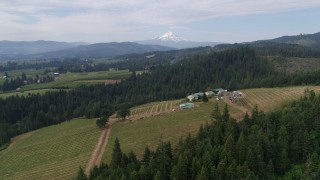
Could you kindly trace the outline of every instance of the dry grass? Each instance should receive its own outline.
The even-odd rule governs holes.
[[[242,90],[240,91],[244,93],[244,97],[237,100],[236,103],[237,105],[246,107],[248,109],[253,109],[254,105],[258,105],[259,109],[263,110],[264,111],[269,111],[274,110],[287,104],[304,96],[304,93],[305,89],[313,90],[317,93],[320,93],[320,86],[297,86],[299,87],[295,87],[273,88],[266,88],[248,89]]]

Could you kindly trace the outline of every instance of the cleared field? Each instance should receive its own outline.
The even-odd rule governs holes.
[[[263,88],[251,89],[239,90],[244,93],[244,97],[239,99],[237,99],[236,104],[237,105],[246,107],[247,109],[251,109],[256,105],[258,105],[259,109],[263,110],[264,111],[270,111],[278,108],[295,100],[299,99],[299,98],[304,96],[304,93],[306,89],[313,90],[317,93],[320,93],[320,86],[297,86],[299,87],[295,87],[273,88]]]
[[[0,179],[72,179],[77,173],[79,166],[85,167],[100,136],[101,130],[96,127],[95,120],[91,119],[75,119],[61,124],[48,127],[29,133],[17,137],[11,145],[6,150],[0,151]]]
[[[298,71],[315,71],[320,70],[320,59],[318,58],[308,58],[288,57],[284,57],[271,56],[267,57],[274,65],[277,71],[286,72],[290,74],[294,73]]]
[[[55,81],[41,84],[36,84],[28,85],[23,87],[24,90],[39,89],[48,89],[56,87],[66,87],[73,88],[80,85],[87,85],[89,80],[93,82],[91,83],[98,83],[93,81],[94,80],[101,80],[120,79],[127,78],[131,73],[130,71],[126,70],[122,70],[118,71],[101,71],[97,72],[79,73],[71,73],[61,74],[59,78]],[[84,81],[86,82],[81,82]]]
[[[127,153],[133,150],[137,155],[140,159],[146,146],[147,146],[153,149],[158,145],[160,141],[170,141],[174,147],[181,137],[190,133],[194,135],[199,129],[202,123],[211,122],[210,115],[216,102],[222,109],[226,105],[222,102],[218,102],[212,99],[210,102],[206,103],[199,102],[194,104],[197,106],[193,109],[182,110],[146,117],[137,121],[125,121],[115,123],[112,127],[108,145],[107,146],[106,151],[103,157],[103,162],[109,162],[111,157],[113,147],[116,137],[119,138],[122,150]],[[167,106],[170,101],[159,103],[151,103],[141,107],[147,108],[147,111],[143,111],[142,113],[150,111],[154,112]],[[233,107],[228,107],[232,115],[236,116],[241,112]],[[171,101],[174,103],[177,101]]]
[[[22,96],[28,96],[32,94],[44,94],[49,91],[58,91],[55,89],[41,89],[39,90],[34,90],[19,92],[2,93],[0,93],[0,98],[6,98],[12,96],[17,96],[15,95]]]

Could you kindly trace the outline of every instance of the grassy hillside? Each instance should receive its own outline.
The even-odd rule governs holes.
[[[147,146],[153,149],[158,145],[160,141],[170,141],[173,146],[177,144],[181,136],[185,136],[189,133],[194,135],[199,129],[202,123],[211,123],[210,114],[213,110],[215,103],[218,103],[221,108],[223,108],[224,104],[223,102],[217,102],[211,98],[211,102],[205,103],[199,102],[194,109],[182,110],[151,116],[132,122],[128,121],[115,123],[112,127],[108,145],[107,146],[103,159],[104,162],[109,162],[112,152],[114,142],[117,137],[119,138],[122,150],[127,153],[132,150],[137,154],[138,158],[141,158],[145,147]],[[152,108],[159,107],[157,109],[165,104],[171,104],[171,101],[165,103],[158,103],[158,106],[154,103],[149,104],[149,106],[142,106],[140,110],[146,109],[150,112]],[[235,117],[239,116],[240,111],[232,107],[228,107],[231,113]],[[146,113],[146,111],[141,111],[142,115]],[[172,101],[174,105],[177,101]],[[172,106],[176,109],[177,109],[177,106]]]
[[[95,120],[81,119],[77,119],[67,122],[61,124],[48,127],[17,137],[12,145],[4,151],[0,151],[0,179],[70,179],[76,175],[79,166],[85,167],[97,142],[101,131],[95,126]]]
[[[249,109],[251,109],[256,105],[258,105],[259,109],[263,110],[264,111],[269,111],[274,110],[286,104],[298,99],[303,96],[304,96],[304,93],[305,89],[313,90],[317,93],[320,93],[320,86],[297,86],[299,87],[295,87],[273,88],[264,88],[250,89],[242,90],[240,91],[244,93],[244,97],[237,100],[236,104],[240,106],[243,106]]]

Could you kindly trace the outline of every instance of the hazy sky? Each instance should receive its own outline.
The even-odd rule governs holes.
[[[0,40],[33,40],[80,41],[89,42],[132,41],[150,39],[159,36],[169,30],[185,39],[197,41],[240,42],[272,38],[284,35],[293,35],[303,33],[314,33],[320,31],[320,0],[196,0],[80,0],[0,0]]]

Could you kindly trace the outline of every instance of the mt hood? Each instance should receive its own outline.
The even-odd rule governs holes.
[[[185,41],[185,40],[177,36],[177,35],[170,31],[167,32],[163,35],[155,39],[162,41],[171,41],[176,42]]]
[[[188,41],[180,37],[171,31],[169,31],[167,32],[161,36],[158,37],[150,40],[138,41],[136,43],[143,44],[158,45],[170,47],[178,49],[191,48],[203,46],[214,46],[221,43],[213,42],[198,42]]]

